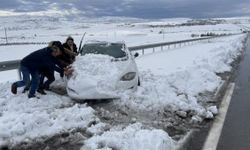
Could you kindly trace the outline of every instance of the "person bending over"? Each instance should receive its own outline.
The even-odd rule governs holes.
[[[33,52],[22,59],[20,65],[20,70],[22,74],[22,80],[13,83],[11,87],[11,91],[13,94],[17,94],[17,88],[22,87],[29,84],[28,82],[30,81],[30,75],[31,77],[30,87],[29,89],[28,98],[32,98],[37,96],[35,94],[38,87],[41,71],[41,70],[45,68],[49,70],[54,70],[55,65],[56,67],[55,61],[56,57],[60,55],[61,55],[60,47],[62,46],[61,42],[57,41],[58,42],[53,42],[51,47],[47,47]]]

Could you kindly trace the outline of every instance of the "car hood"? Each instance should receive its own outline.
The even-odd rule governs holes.
[[[74,62],[72,66],[74,70],[74,71],[71,77],[69,78],[67,86],[68,88],[72,89],[78,93],[79,93],[84,90],[88,90],[92,88],[96,88],[97,91],[105,93],[109,93],[111,94],[117,89],[116,86],[117,82],[119,81],[121,76],[125,71],[130,62],[126,61],[112,61],[113,59],[114,58],[106,55],[94,54],[90,54],[86,55],[77,57],[75,62]]]

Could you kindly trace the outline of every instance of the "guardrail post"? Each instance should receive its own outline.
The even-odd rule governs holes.
[[[5,32],[6,44],[8,43],[7,30],[8,29],[4,28]]]
[[[153,48],[153,54],[155,52],[155,48]]]
[[[163,46],[161,46],[161,51],[163,51]]]
[[[144,49],[142,49],[142,53],[144,56]]]
[[[20,81],[21,79],[21,72],[19,67],[17,70],[17,71],[19,79]]]

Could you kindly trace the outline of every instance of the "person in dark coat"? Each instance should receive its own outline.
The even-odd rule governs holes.
[[[23,76],[21,81],[18,81],[12,84],[11,89],[12,93],[15,94],[17,93],[17,88],[20,87],[27,85],[30,80],[30,76],[31,76],[30,89],[29,88],[28,98],[31,98],[36,97],[35,94],[36,91],[38,87],[41,71],[41,70],[45,68],[51,71],[52,69],[53,71],[56,66],[56,61],[57,63],[56,57],[62,54],[60,50],[61,44],[57,42],[54,42],[51,47],[47,47],[33,52],[22,59],[20,65],[20,70]]]
[[[75,58],[76,55],[77,57],[77,47],[75,43],[74,44],[74,40],[70,35],[66,40],[65,44],[64,42],[63,44],[64,50],[63,54],[64,52],[64,58],[65,56],[64,60],[65,59],[72,64],[74,62]]]
[[[74,40],[70,35],[66,40],[66,41],[67,42],[63,43],[63,47],[75,53],[77,53],[77,47],[75,43],[74,44]]]
[[[56,43],[60,45],[59,47],[61,52],[61,55],[57,56],[54,60],[55,65],[56,64],[53,69],[46,68],[42,68],[41,71],[41,75],[39,85],[37,91],[38,92],[43,95],[46,95],[46,92],[43,90],[51,90],[50,88],[50,84],[55,81],[54,71],[58,72],[62,78],[64,75],[64,68],[68,67],[66,66],[68,65],[64,63],[59,60],[58,57],[61,57],[63,54],[63,47],[59,41],[53,41],[49,43],[49,47]],[[45,76],[47,79],[44,83]]]

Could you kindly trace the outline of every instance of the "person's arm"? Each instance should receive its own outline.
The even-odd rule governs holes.
[[[53,70],[54,70],[59,73],[63,72],[63,69],[55,65],[53,66]]]
[[[60,67],[61,68],[65,68],[67,66],[66,63],[64,63],[58,60],[60,59],[56,58],[53,58],[52,60],[54,64]]]
[[[67,66],[65,66],[56,58],[52,58],[52,60],[50,64],[49,63],[50,69],[51,69],[59,73],[62,78],[64,74],[64,68]]]
[[[59,65],[55,63],[55,60],[50,61],[52,62],[48,62],[48,66],[49,70],[58,72],[59,73],[61,77],[63,77],[63,73],[64,71],[62,66],[57,66]]]
[[[69,55],[67,56],[70,62],[71,65],[75,60],[76,55],[77,57],[77,53],[75,53],[70,50],[66,48],[64,48],[64,51],[66,55]]]
[[[60,77],[63,77],[64,75],[64,70],[62,68],[58,67],[55,65],[53,69],[54,70],[60,74]]]
[[[65,53],[69,54],[71,56],[77,56],[77,53],[73,52],[67,48],[64,47],[64,49]]]

